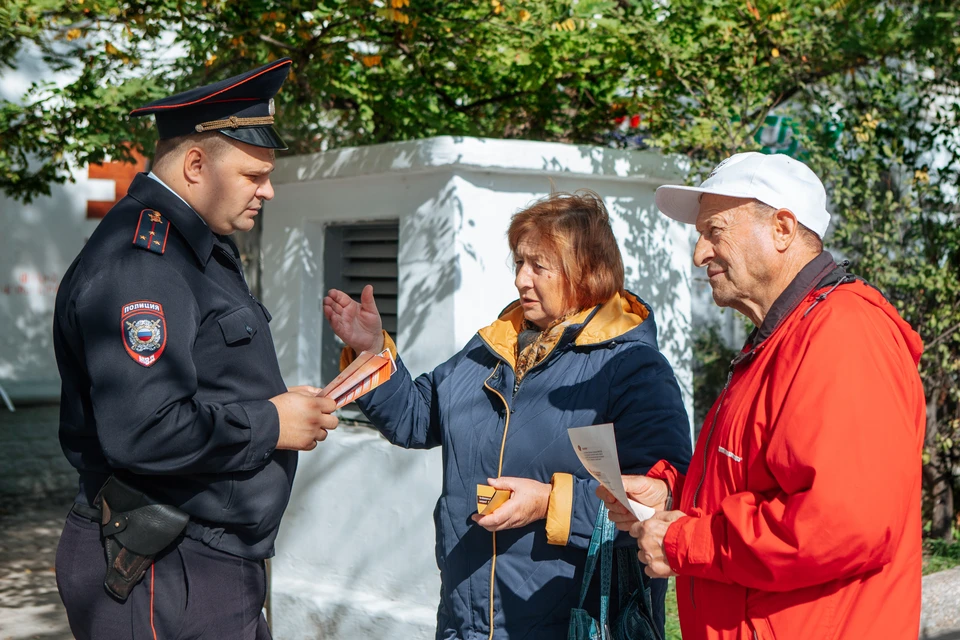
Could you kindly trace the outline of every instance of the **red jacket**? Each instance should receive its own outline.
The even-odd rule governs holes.
[[[676,507],[687,515],[669,526],[663,545],[669,563],[675,572],[683,640],[723,639],[802,640],[917,639],[921,604],[921,458],[925,427],[925,401],[917,366],[923,348],[919,337],[877,290],[859,281],[821,287],[815,283],[845,275],[826,253],[809,264],[777,302],[736,362],[727,386],[706,418],[686,478],[662,461],[648,473],[671,483]]]

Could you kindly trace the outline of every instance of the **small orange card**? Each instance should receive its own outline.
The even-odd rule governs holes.
[[[477,484],[477,512],[481,515],[488,515],[492,513],[506,502],[511,497],[512,492],[508,490],[498,490],[486,484]]]

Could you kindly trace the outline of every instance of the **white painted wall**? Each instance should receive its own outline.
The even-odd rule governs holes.
[[[690,274],[687,230],[656,212],[652,196],[657,185],[681,180],[679,170],[656,154],[545,143],[443,137],[280,159],[274,177],[277,195],[263,215],[264,301],[273,314],[272,328],[286,382],[320,384],[324,226],[336,222],[400,219],[398,349],[415,376],[449,358],[516,296],[505,235],[510,216],[553,189],[592,188],[605,198],[624,257],[628,287],[653,305],[660,327],[660,345],[676,370],[690,411]],[[441,483],[439,451],[403,451],[364,427],[342,427],[313,452],[301,455],[294,491],[277,543],[278,554],[272,564],[272,624],[277,640],[325,638],[432,638],[440,586],[434,559],[433,509]]]
[[[87,170],[78,168],[72,172],[75,183],[51,186],[51,194],[26,204],[0,195],[0,385],[17,401],[59,399],[60,382],[52,345],[53,310],[57,286],[68,267],[98,223],[85,217],[87,200],[114,200],[114,181],[87,180]],[[14,68],[0,75],[0,99],[16,103],[21,101],[32,83],[42,80],[61,86],[71,79],[71,73],[52,73],[34,46],[28,44],[18,57]],[[0,420],[4,411],[0,402]]]
[[[100,221],[86,218],[86,200],[114,200],[113,180],[88,180],[86,168],[74,171],[75,184],[51,185],[51,196],[35,198],[29,205],[0,195],[0,285],[0,385],[16,400],[50,400],[59,398],[60,381],[52,344],[53,311],[57,288],[65,272]]]

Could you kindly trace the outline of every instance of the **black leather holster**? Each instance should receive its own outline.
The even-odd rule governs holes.
[[[106,556],[107,567],[104,585],[107,592],[120,602],[124,602],[152,564],[156,555],[177,540],[187,525],[188,515],[176,507],[157,503],[142,492],[111,476],[102,487],[97,499],[101,512],[101,529]]]

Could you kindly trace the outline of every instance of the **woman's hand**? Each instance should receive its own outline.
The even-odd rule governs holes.
[[[472,514],[472,520],[490,532],[522,527],[526,525],[546,517],[549,500],[551,485],[539,482],[531,479],[512,477],[503,477],[496,479],[488,479],[488,484],[498,490],[508,490],[512,492],[511,498],[490,515]]]
[[[357,352],[366,351],[377,353],[383,350],[382,320],[376,306],[371,285],[366,285],[362,291],[360,304],[353,300],[344,292],[332,288],[323,300],[323,312],[335,334],[346,344]]]

